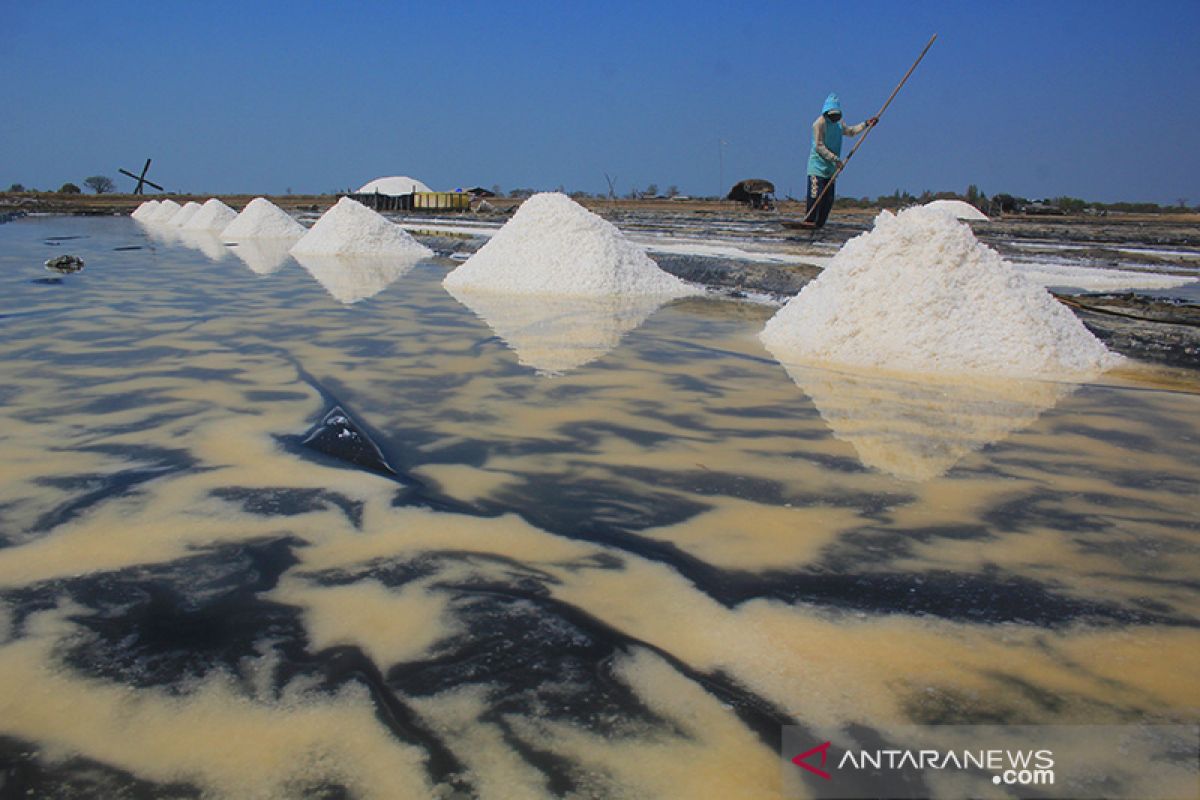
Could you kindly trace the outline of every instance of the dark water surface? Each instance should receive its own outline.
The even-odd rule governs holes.
[[[1024,381],[941,385],[777,364],[756,339],[773,308],[706,299],[642,305],[452,298],[439,283],[453,263],[296,262],[271,245],[231,248],[214,238],[155,235],[129,220],[47,217],[0,226],[0,796],[221,797],[768,797],[779,793],[779,727],[802,724],[817,738],[922,723],[1052,723],[1195,722],[1200,704],[1200,397],[1197,383],[1170,384],[1136,365],[1086,386]],[[48,283],[42,261],[68,251],[86,260],[85,271]]]

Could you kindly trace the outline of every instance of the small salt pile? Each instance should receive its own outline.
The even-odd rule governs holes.
[[[759,337],[780,361],[822,361],[914,372],[969,373],[1012,376],[1088,378],[1118,363],[1122,357],[1112,353],[1043,288],[1027,280],[993,250],[980,243],[968,227],[939,210],[916,207],[894,214],[883,210],[876,219],[874,229],[847,242],[817,279],[806,286],[769,321]]]
[[[434,252],[418,242],[404,230],[365,206],[347,197],[343,197],[319,219],[291,250],[292,254],[352,256],[411,256],[430,257]]]
[[[179,228],[183,228],[202,207],[201,204],[194,201],[190,201],[185,204],[173,215],[164,223],[169,226]]]
[[[217,198],[210,198],[194,216],[182,227],[187,231],[208,231],[214,233],[218,233],[236,217],[237,213]]]
[[[143,221],[147,219],[155,213],[161,203],[156,200],[149,200],[140,204],[131,214],[132,218],[139,221]]]
[[[956,219],[970,221],[988,221],[989,219],[985,214],[975,207],[963,201],[942,199],[929,202],[924,205],[925,208],[942,211],[951,215]]]
[[[232,241],[238,241],[250,239],[297,239],[305,235],[306,229],[286,212],[263,197],[258,197],[248,203],[241,213],[221,231],[221,238]]]
[[[145,217],[144,221],[154,224],[162,224],[166,222],[180,210],[181,206],[173,200],[167,199],[160,202],[157,208],[150,214]]]
[[[641,248],[631,242],[612,224],[560,193],[543,193],[529,197],[496,235],[474,255],[446,277],[443,284],[448,288],[531,294],[594,296],[611,294],[679,297],[702,292],[658,267]]]

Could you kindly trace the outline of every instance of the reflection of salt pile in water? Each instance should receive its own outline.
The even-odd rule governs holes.
[[[615,348],[625,333],[636,328],[668,299],[661,296],[623,296],[615,295],[588,297],[507,294],[447,286],[447,291],[478,316],[515,351],[520,363],[546,375],[560,374],[602,357]]]
[[[236,216],[236,212],[217,198],[210,198],[194,216],[183,226],[185,230],[194,231],[209,231],[215,234],[219,232]]]
[[[161,224],[166,222],[180,210],[181,206],[173,200],[167,199],[160,202],[158,206],[142,220],[148,223],[157,224]]]
[[[591,296],[604,295],[679,297],[700,292],[662,270],[636,245],[628,241],[615,226],[560,193],[542,193],[527,199],[508,223],[474,255],[446,277],[444,284],[447,288],[465,288],[526,294]]]
[[[326,255],[298,252],[293,248],[290,254],[315,278],[330,295],[344,304],[352,304],[375,295],[412,269],[425,255],[416,251],[407,254],[384,256]]]
[[[245,239],[235,243],[231,250],[252,271],[260,275],[270,274],[280,269],[287,261],[289,257],[289,251],[295,239]]]
[[[880,212],[872,230],[847,242],[817,279],[808,285],[769,321],[759,337],[780,361],[822,361],[918,372],[975,373],[995,375],[1092,377],[1121,359],[1108,351],[1069,310],[1057,302],[1045,289],[1028,281],[992,250],[977,241],[968,227],[940,211],[917,207],[898,213]]]
[[[924,205],[925,208],[946,212],[957,219],[964,220],[986,221],[990,220],[985,214],[975,207],[961,200],[949,200],[943,199],[929,202]]]
[[[160,205],[160,201],[154,200],[149,200],[142,203],[131,213],[131,217],[136,220],[141,221],[146,220],[154,214]]]
[[[177,228],[181,228],[201,209],[202,205],[194,201],[188,201],[173,215],[169,219],[165,221],[166,225]]]
[[[385,257],[428,257],[433,255],[433,251],[419,243],[409,234],[374,211],[347,197],[343,197],[319,219],[291,250],[292,254]]]
[[[241,213],[229,222],[221,232],[222,238],[231,241],[243,241],[249,239],[299,239],[305,235],[306,229],[286,212],[262,196],[249,202]]]
[[[214,262],[222,261],[228,254],[229,249],[217,235],[210,231],[202,230],[193,230],[181,229],[174,234],[180,243],[186,246],[199,251]]]
[[[887,472],[903,480],[922,481],[941,476],[967,455],[1032,424],[1042,414],[1075,389],[1075,385],[1027,379],[989,379],[976,377],[961,381],[914,376],[905,378],[877,373],[851,373],[785,363],[788,374],[811,399],[835,436],[853,445],[864,465]]]

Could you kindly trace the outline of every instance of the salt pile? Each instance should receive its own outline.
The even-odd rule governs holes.
[[[977,208],[963,201],[942,199],[932,201],[923,207],[927,208],[942,211],[950,214],[960,220],[989,221],[988,217]]]
[[[378,177],[359,188],[356,192],[361,194],[378,192],[387,195],[396,195],[409,194],[415,192],[431,192],[430,188],[419,180],[405,176]]]
[[[140,221],[145,220],[152,216],[158,208],[160,204],[158,200],[150,200],[142,203],[131,213],[131,217]]]
[[[208,231],[214,233],[218,233],[236,217],[236,212],[217,198],[210,198],[203,206],[183,227],[190,231]]]
[[[265,198],[259,197],[251,201],[221,232],[222,238],[234,241],[250,239],[297,239],[305,235],[307,229],[288,214]]]
[[[883,210],[876,219],[873,229],[847,242],[817,279],[806,286],[768,322],[759,337],[780,361],[824,361],[905,371],[1089,378],[1122,360],[1105,348],[1072,313],[976,239],[968,227],[940,211],[917,207],[894,214]]]
[[[418,242],[409,234],[374,211],[347,197],[343,197],[319,219],[291,250],[293,255],[408,256],[430,257],[434,252]]]
[[[185,204],[173,215],[164,223],[172,227],[181,228],[202,208],[201,204],[194,201],[190,201]]]
[[[155,224],[161,224],[166,222],[180,210],[181,206],[173,200],[167,199],[160,202],[156,209],[145,217],[144,221]]]
[[[643,249],[629,241],[615,226],[560,193],[541,193],[527,199],[510,220],[475,254],[446,277],[444,284],[447,288],[473,288],[499,292],[586,296],[617,295],[652,295],[666,298],[679,297],[702,292],[659,268]]]

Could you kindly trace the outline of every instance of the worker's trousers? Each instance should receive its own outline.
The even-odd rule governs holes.
[[[834,203],[835,188],[831,183],[831,179],[808,174],[807,181],[806,216],[805,221],[810,222],[819,228],[824,226]],[[817,199],[828,184],[828,190],[822,198],[820,204],[814,208]]]

